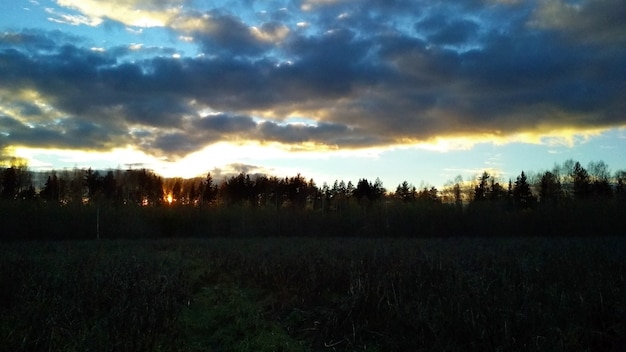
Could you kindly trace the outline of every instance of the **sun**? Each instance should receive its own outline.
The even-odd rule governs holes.
[[[169,193],[166,197],[166,201],[171,205],[173,201],[173,197],[171,193]]]

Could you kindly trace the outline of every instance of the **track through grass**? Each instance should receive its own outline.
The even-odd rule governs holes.
[[[298,352],[305,351],[304,342],[299,342],[290,337],[282,327],[269,319],[264,308],[263,300],[255,290],[244,290],[240,288],[226,285],[217,285],[210,287],[204,287],[190,299],[189,303],[182,311],[181,321],[185,335],[186,345],[189,351],[214,351],[241,352],[248,351],[271,352]]]

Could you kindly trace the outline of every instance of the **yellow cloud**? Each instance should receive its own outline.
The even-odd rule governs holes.
[[[275,43],[280,42],[286,38],[289,33],[289,29],[286,26],[282,25],[270,31],[264,30],[257,27],[251,27],[251,33],[257,40],[271,43]]]
[[[172,23],[172,26],[174,29],[186,32],[209,32],[215,30],[216,26],[212,23],[210,14],[204,14],[202,15],[197,15],[181,16],[174,19]]]
[[[396,141],[398,147],[414,147],[420,149],[439,152],[446,152],[462,150],[469,150],[478,144],[489,143],[500,146],[512,143],[518,143],[542,145],[547,146],[561,146],[572,147],[577,144],[584,143],[594,137],[597,137],[611,128],[579,128],[569,127],[567,128],[558,128],[542,130],[519,132],[510,134],[494,133],[490,133],[443,136],[434,137],[424,141],[404,138]]]
[[[64,115],[53,107],[48,98],[37,91],[32,89],[22,89],[18,90],[0,89],[0,113],[10,116],[19,121],[26,124],[41,123],[51,122],[64,117]],[[37,114],[24,115],[22,110],[23,106],[14,104],[16,102],[27,102],[30,106],[38,108],[41,113]]]
[[[310,11],[317,7],[336,4],[337,3],[351,1],[353,0],[305,0],[301,6],[301,10],[306,11]]]
[[[174,0],[169,2],[167,7],[152,4],[150,1],[142,0],[113,0],[109,1],[89,0],[57,0],[58,5],[76,10],[91,18],[91,23],[95,23],[95,19],[109,18],[120,22],[130,26],[141,27],[161,27],[166,25],[179,15],[183,0]]]

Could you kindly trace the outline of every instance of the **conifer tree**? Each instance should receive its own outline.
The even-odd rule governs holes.
[[[561,184],[557,176],[553,172],[547,171],[541,176],[539,195],[541,204],[545,206],[553,206],[557,205],[560,201],[562,197],[562,192]]]
[[[529,183],[527,181],[527,177],[523,170],[517,178],[513,190],[513,198],[516,208],[522,210],[530,208],[534,206],[536,200],[531,191]]]
[[[586,199],[590,196],[591,186],[589,174],[585,168],[583,168],[579,162],[576,162],[572,170],[571,174],[572,180],[573,178],[574,195],[577,200],[582,200]]]

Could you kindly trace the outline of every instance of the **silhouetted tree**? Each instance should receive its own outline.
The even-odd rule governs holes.
[[[354,196],[357,200],[362,201],[364,200],[375,201],[379,199],[384,195],[385,191],[381,181],[377,178],[373,184],[366,179],[360,179],[353,193]]]
[[[241,172],[239,175],[230,177],[224,182],[220,188],[220,192],[228,203],[232,204],[236,204],[244,202],[252,203],[254,198],[254,185],[249,176]]]
[[[297,176],[285,179],[285,189],[287,198],[291,204],[295,207],[300,208],[304,208],[306,204],[309,193],[309,188],[307,182],[301,174],[297,174]]]
[[[357,183],[357,184],[356,188],[354,192],[354,196],[357,200],[362,201],[360,200],[371,198],[373,193],[372,188],[373,187],[371,183],[366,180],[368,179],[360,179]]]
[[[491,177],[489,190],[487,193],[487,199],[492,202],[496,202],[503,203],[507,198],[507,192],[504,188],[500,183],[496,181],[494,177]]]
[[[539,193],[540,201],[542,205],[556,206],[561,200],[563,192],[561,186],[559,179],[555,174],[547,170],[541,177]]]
[[[520,175],[516,179],[515,184],[513,190],[513,198],[515,207],[522,210],[534,207],[536,199],[532,193],[525,173],[522,171]]]
[[[209,172],[203,184],[202,201],[202,202],[206,203],[211,204],[215,202],[218,194],[218,189],[217,185],[214,185],[213,177],[212,176],[210,172]]]
[[[163,179],[155,174],[151,171],[146,169],[142,169],[138,170],[127,170],[125,174],[127,201],[129,203],[144,206],[157,206],[162,204],[164,200],[164,190]]]
[[[2,182],[2,190],[0,195],[3,199],[12,200],[16,198],[18,190],[17,172],[17,168],[13,166],[3,169]]]
[[[591,185],[589,176],[587,170],[581,166],[580,162],[576,162],[571,172],[571,176],[573,180],[573,187],[574,195],[577,200],[582,200],[586,199],[590,196],[591,190]]]
[[[53,174],[47,177],[47,181],[45,182],[44,186],[40,192],[40,198],[46,201],[51,202],[59,202],[60,196],[59,181],[57,177],[56,172],[51,173]]]
[[[437,204],[441,203],[441,200],[438,195],[438,190],[434,187],[429,188],[425,187],[417,194],[417,200],[423,203],[430,205]]]
[[[352,182],[353,181],[348,181],[346,187],[345,191],[345,195],[348,199],[349,198],[352,196],[355,189],[355,187]],[[379,185],[382,187],[382,184]],[[384,194],[384,190],[383,188],[383,192]]]
[[[0,198],[15,200],[13,199],[30,199],[34,197],[34,188],[32,182],[32,174],[28,169],[27,162],[23,159],[14,157],[10,159],[10,166],[4,169],[0,169]]]
[[[403,181],[402,183],[398,185],[396,189],[395,196],[404,202],[410,202],[415,200],[417,196],[417,192],[415,187],[407,182],[408,181]]]
[[[37,194],[36,193],[35,189],[32,184],[25,189],[23,189],[19,192],[18,197],[21,200],[34,200]]]
[[[447,181],[441,193],[442,202],[450,204],[454,204],[456,209],[462,209],[463,201],[463,190],[462,186],[463,180],[462,176],[458,175],[454,180]]]
[[[509,179],[507,188],[506,193],[506,207],[509,211],[510,210],[514,207],[514,197],[513,184],[511,180],[512,179]]]
[[[349,198],[353,195],[355,191],[354,187],[350,181],[346,184],[345,180],[338,181],[336,179],[333,185],[329,192],[330,197],[329,202],[329,209],[335,210],[341,215],[344,209],[348,208]]]
[[[322,211],[325,213],[329,211],[330,209],[331,201],[332,199],[331,190],[327,183],[325,182],[324,182],[320,191],[322,199]]]
[[[473,201],[476,202],[480,202],[488,200],[489,194],[489,180],[491,177],[485,170],[479,179],[479,184],[475,187]]]
[[[386,190],[383,185],[382,181],[377,177],[374,183],[373,187],[375,198],[375,200],[380,199],[383,197],[386,192]]]
[[[70,184],[71,176],[68,170],[63,170],[59,175],[58,179],[59,195],[58,201],[61,203],[66,204],[70,202],[71,189]]]
[[[615,195],[618,200],[624,202],[626,202],[626,170],[620,170],[615,173]]]
[[[98,171],[94,171],[90,168],[85,171],[84,181],[85,185],[88,189],[87,194],[89,202],[93,202],[97,201],[99,196],[102,192],[103,178]]]
[[[341,197],[346,197],[347,195],[347,188],[346,184],[344,180],[341,180],[339,183],[338,187],[336,190],[336,194],[340,196]]]
[[[105,198],[109,201],[115,201],[117,192],[117,185],[115,177],[114,172],[109,170],[102,180],[102,191]]]
[[[307,186],[307,202],[309,202],[310,200],[313,209],[318,209],[319,207],[319,196],[320,192],[318,187],[317,187],[313,178],[310,178],[308,183]]]
[[[591,182],[591,188],[590,192],[595,198],[602,199],[607,199],[612,197],[613,193],[610,183],[610,172],[607,164],[602,161],[597,162],[590,162],[588,166],[589,173],[589,177]]]
[[[461,186],[459,182],[458,182],[454,184],[453,189],[454,203],[458,209],[462,207],[462,193]]]
[[[274,176],[269,177],[265,175],[258,175],[254,181],[254,192],[256,197],[255,201],[258,205],[263,207],[267,206],[271,207],[278,208],[282,205],[284,198],[283,181]]]
[[[86,193],[87,187],[84,181],[84,171],[77,168],[73,168],[71,175],[69,172],[67,173],[68,177],[68,190],[67,197],[66,201],[72,204],[76,205],[83,204],[83,200],[87,195]]]

